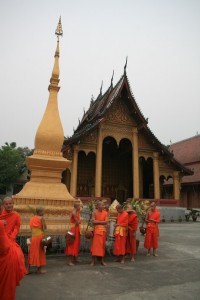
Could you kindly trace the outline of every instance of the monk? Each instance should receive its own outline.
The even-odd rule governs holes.
[[[126,253],[131,255],[131,262],[133,262],[135,261],[136,251],[137,251],[136,246],[136,232],[138,228],[138,218],[136,213],[135,210],[133,210],[131,205],[129,203],[127,207],[128,219],[128,232],[126,246]]]
[[[9,239],[5,232],[4,223],[1,219],[0,222],[0,279],[1,277],[0,284],[0,299],[5,300],[14,300],[15,298],[16,287],[19,285],[21,279],[19,275],[19,270],[18,257],[14,246],[13,248],[12,243]]]
[[[66,246],[65,254],[70,257],[69,258],[68,265],[70,266],[74,266],[74,262],[78,262],[77,256],[78,257],[80,246],[80,222],[81,224],[80,215],[80,211],[81,207],[80,203],[75,203],[74,206],[74,208],[71,214],[71,217],[70,222],[71,222],[69,231],[75,235],[74,241]]]
[[[106,266],[106,264],[104,261],[105,252],[106,240],[106,227],[108,220],[108,215],[107,211],[104,210],[103,204],[100,200],[97,204],[97,209],[93,212],[92,216],[92,220],[94,227],[94,234],[90,250],[91,251],[92,259],[91,266],[95,266],[95,259],[96,257],[100,257],[100,259],[101,265]]]
[[[24,260],[24,256],[22,252],[20,247],[16,243],[14,240],[9,238],[6,232],[6,227],[8,228],[10,225],[10,220],[9,218],[5,219],[6,213],[4,209],[2,200],[0,200],[0,299],[5,300],[14,300],[16,290],[16,286],[20,285],[20,281],[26,273],[25,265]],[[7,198],[5,202],[12,200],[11,198]],[[9,226],[7,227],[8,223]]]
[[[20,227],[21,219],[19,214],[13,210],[14,204],[13,199],[10,197],[5,197],[3,201],[4,208],[0,217],[1,220],[5,220],[6,222],[5,232],[9,238],[10,239],[15,242],[20,229]]]
[[[125,261],[124,256],[125,258],[126,248],[126,240],[127,232],[126,234],[128,223],[128,213],[125,211],[124,211],[122,206],[121,205],[117,205],[116,209],[118,213],[117,219],[116,221],[114,233],[115,238],[114,247],[114,256],[115,254],[118,258],[117,261],[123,264]]]
[[[44,214],[44,208],[42,207],[36,207],[36,215],[33,216],[30,220],[30,226],[32,233],[31,242],[29,251],[28,256],[28,271],[30,274],[30,267],[32,266],[36,266],[37,268],[36,274],[42,274],[47,272],[43,270],[42,271],[42,266],[46,266],[46,257],[45,248],[41,243],[41,241],[44,237],[44,231],[46,226],[43,218]]]
[[[147,227],[146,234],[144,243],[144,247],[148,250],[147,255],[148,256],[150,256],[151,248],[153,248],[153,256],[157,257],[158,256],[157,252],[158,244],[158,224],[160,221],[160,213],[157,209],[156,207],[156,203],[153,201],[152,203],[151,201],[150,207],[146,215],[145,222],[146,220],[146,229]]]

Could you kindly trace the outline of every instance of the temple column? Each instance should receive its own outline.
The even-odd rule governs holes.
[[[73,151],[72,167],[71,174],[71,179],[70,192],[73,197],[75,197],[77,193],[77,177],[78,161],[78,147],[76,146],[74,146]]]
[[[153,168],[154,184],[154,198],[156,199],[160,199],[160,189],[159,172],[159,154],[158,152],[154,152],[153,155]]]
[[[95,197],[101,197],[101,193],[102,177],[102,131],[101,127],[99,127],[98,132],[97,144],[96,155],[96,166],[95,183]]]
[[[143,198],[143,167],[142,160],[139,159],[139,197],[142,198]]]
[[[132,154],[133,172],[133,197],[134,199],[138,199],[139,197],[139,166],[138,143],[138,131],[136,127],[134,127],[133,130],[133,141]]]
[[[174,199],[176,200],[180,200],[180,175],[179,171],[174,171],[173,174],[173,185]]]

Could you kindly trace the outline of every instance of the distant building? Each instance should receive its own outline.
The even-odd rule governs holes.
[[[114,87],[112,83],[103,95],[101,90],[96,100],[92,99],[88,110],[84,114],[78,126],[73,135],[69,138],[65,139],[63,148],[64,156],[72,160],[71,173],[66,171],[63,179],[69,189],[72,196],[82,198],[88,198],[100,197],[114,199],[118,199],[121,203],[128,198],[141,199],[154,199],[159,200],[159,204],[174,204],[179,205],[180,193],[180,183],[183,178],[190,178],[193,173],[190,169],[175,158],[172,152],[157,139],[148,126],[148,121],[143,115],[138,106],[132,93],[126,73],[124,69],[124,74]],[[173,194],[171,199],[163,199],[166,195],[164,188],[164,182],[170,178],[173,178]],[[155,110],[159,112],[159,108],[155,106]]]
[[[174,155],[174,158],[181,162],[184,166],[193,170],[194,174],[191,176],[187,176],[182,178],[181,186],[180,201],[180,205],[184,207],[191,208],[200,208],[200,136],[199,134],[195,136],[175,143],[170,146],[170,151],[173,151]]]

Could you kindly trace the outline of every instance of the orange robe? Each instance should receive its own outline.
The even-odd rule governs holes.
[[[46,259],[45,248],[41,245],[41,241],[44,236],[43,227],[41,219],[36,215],[30,219],[30,227],[32,231],[31,243],[28,256],[28,264],[31,266],[36,266],[38,267],[46,265]]]
[[[5,300],[14,300],[15,298],[16,286],[20,284],[20,281],[23,277],[25,275],[21,273],[21,267],[19,263],[18,251],[17,253],[16,249],[17,249],[14,242],[9,239],[5,231],[3,222],[0,219],[0,299]]]
[[[160,212],[156,209],[155,211],[149,214],[148,219],[151,219],[155,221],[157,223],[151,223],[147,222],[146,227],[147,228],[146,233],[144,244],[144,247],[147,249],[154,248],[152,249],[157,249],[158,247],[158,224],[160,221]]]
[[[126,245],[126,253],[129,254],[135,255],[136,253],[136,234],[134,237],[134,232],[135,234],[138,228],[138,218],[136,213],[134,212],[128,214],[128,233]]]
[[[128,224],[128,213],[124,211],[122,213],[118,213],[116,224],[120,225],[116,227],[115,226],[114,237],[115,235],[114,250],[114,255],[118,256],[121,255],[125,255],[126,249],[126,231]]]
[[[95,225],[94,228],[94,234],[90,250],[93,257],[94,256],[104,257],[105,253],[106,234],[106,225]],[[104,211],[99,211],[95,212],[94,217],[96,221],[103,221],[107,222],[108,220],[108,212],[103,210]]]
[[[5,210],[3,210],[2,214],[0,216],[0,220],[5,220],[6,222],[5,231],[7,235],[11,240],[15,241],[20,229],[20,225],[21,221],[20,215],[16,212],[15,211],[9,212],[8,212]]]
[[[20,225],[21,219],[18,213],[14,211],[10,212],[8,212],[5,210],[4,209],[2,213],[0,216],[0,220],[5,220],[6,222],[5,228],[5,232],[8,238],[11,241],[13,252],[14,250],[17,255],[18,261],[18,285],[21,278],[22,279],[27,272],[25,266],[25,260],[24,255],[22,251],[20,246],[16,243],[16,238],[18,234],[20,229]]]
[[[66,246],[65,255],[75,256],[79,256],[78,255],[80,247],[80,226],[76,224],[73,214],[71,217],[70,223],[71,221],[70,231],[73,233],[75,233],[75,239],[73,243],[69,245]],[[80,221],[80,214],[77,210],[76,213],[76,219]]]

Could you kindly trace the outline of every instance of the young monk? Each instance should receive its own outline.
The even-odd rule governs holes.
[[[108,220],[108,214],[106,210],[105,212],[103,205],[101,201],[100,200],[97,204],[97,210],[94,211],[92,215],[92,220],[94,227],[94,234],[90,250],[92,255],[92,259],[91,266],[95,266],[95,257],[100,257],[101,265],[106,266],[106,264],[104,261],[105,252],[106,238],[106,227]]]
[[[135,261],[136,251],[136,232],[138,228],[138,218],[136,213],[135,210],[133,210],[131,205],[129,203],[127,207],[128,219],[128,232],[126,246],[126,253],[131,255],[131,262],[133,262]]]
[[[157,257],[158,256],[157,252],[158,244],[158,224],[160,221],[160,213],[157,209],[156,207],[156,203],[153,201],[152,203],[151,201],[150,207],[147,213],[145,220],[147,225],[145,226],[147,227],[145,239],[144,244],[144,246],[147,250],[148,248],[147,256],[150,256],[150,252],[152,247],[153,249],[153,255]]]
[[[123,264],[125,262],[124,255],[125,257],[126,247],[126,232],[128,224],[128,213],[125,211],[123,211],[123,207],[121,205],[117,205],[116,209],[118,213],[118,214],[115,226],[114,234],[115,238],[114,247],[114,255],[118,256],[118,257],[117,261]]]
[[[36,274],[42,274],[47,272],[43,270],[42,271],[42,266],[46,266],[46,255],[44,246],[41,243],[41,241],[44,237],[45,223],[43,218],[44,214],[44,208],[42,207],[36,207],[36,215],[31,218],[30,221],[30,227],[32,232],[31,243],[28,255],[28,273],[30,273],[30,266],[36,266],[37,268]]]
[[[18,213],[13,210],[14,204],[13,199],[10,197],[5,197],[3,201],[3,204],[4,208],[0,216],[0,220],[3,220],[5,227],[4,227],[6,235],[11,242],[13,250],[17,254],[18,260],[18,279],[22,279],[27,273],[25,266],[25,258],[20,246],[16,243],[16,238],[19,232],[20,228],[21,219]]]
[[[75,236],[74,242],[66,246],[65,254],[70,257],[69,258],[68,265],[70,266],[74,266],[74,262],[78,262],[78,259],[77,259],[80,247],[80,222],[81,224],[80,215],[80,211],[81,207],[80,203],[75,203],[74,206],[74,208],[71,214],[71,218],[70,223],[71,221],[70,228],[70,232],[76,235]]]

